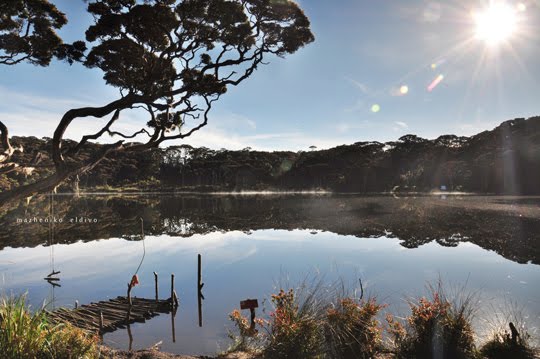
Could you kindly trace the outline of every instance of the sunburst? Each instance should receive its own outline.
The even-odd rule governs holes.
[[[517,8],[511,6],[503,2],[489,4],[488,8],[480,12],[474,13],[474,19],[476,27],[476,38],[483,41],[490,46],[495,46],[505,42],[509,41],[516,30],[517,20]]]

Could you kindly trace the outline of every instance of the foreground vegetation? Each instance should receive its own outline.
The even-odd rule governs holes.
[[[508,331],[503,328],[494,328],[491,338],[477,347],[472,320],[479,308],[479,304],[474,295],[449,297],[441,285],[429,286],[429,296],[409,301],[410,314],[404,318],[397,318],[387,313],[384,321],[380,320],[382,312],[386,306],[373,297],[365,299],[343,291],[329,290],[318,285],[310,288],[303,286],[298,289],[282,289],[271,297],[272,309],[266,319],[257,319],[255,328],[251,327],[249,320],[236,310],[229,315],[236,329],[228,334],[233,341],[229,351],[247,351],[259,358],[331,358],[344,359],[393,358],[405,359],[442,358],[463,359],[538,358],[538,351],[531,345],[531,338],[524,325],[508,323],[512,329]]]
[[[1,298],[0,303],[0,353],[2,359],[36,358],[40,359],[79,358],[90,359],[99,358],[99,337],[87,334],[82,330],[66,324],[53,325],[47,321],[46,311],[39,310],[32,313],[27,305],[24,296],[17,298]]]
[[[242,353],[239,358],[355,359],[382,358],[410,359],[437,358],[468,359],[529,359],[539,358],[539,351],[533,347],[531,337],[521,319],[513,315],[505,317],[507,330],[502,327],[494,327],[491,337],[481,345],[477,345],[472,319],[481,307],[474,295],[449,297],[441,285],[429,286],[428,296],[409,300],[410,312],[405,318],[398,318],[388,313],[383,317],[386,306],[373,297],[364,298],[363,288],[358,296],[356,291],[347,291],[344,286],[325,286],[320,283],[304,284],[298,288],[281,289],[270,298],[271,308],[263,318],[257,318],[253,324],[238,310],[234,310],[229,316],[235,327],[229,334],[234,343],[221,358],[235,358],[234,353]],[[18,298],[1,298],[0,303],[0,353],[2,359],[36,358],[40,359],[150,358],[187,358],[150,350],[136,353],[120,352],[101,347],[99,338],[67,324],[54,325],[50,323],[44,310],[31,311],[23,296]]]

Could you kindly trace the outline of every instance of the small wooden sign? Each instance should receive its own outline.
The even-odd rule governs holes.
[[[253,309],[258,308],[258,300],[256,299],[248,299],[240,302],[240,307],[242,310],[249,309]]]

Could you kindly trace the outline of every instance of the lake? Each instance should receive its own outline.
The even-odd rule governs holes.
[[[170,274],[174,272],[176,290],[180,298],[180,307],[174,318],[164,315],[130,326],[133,349],[144,348],[162,341],[161,350],[184,354],[211,354],[228,347],[227,330],[232,328],[227,316],[244,299],[257,298],[261,307],[270,308],[264,301],[282,285],[294,286],[308,279],[318,278],[329,283],[339,279],[355,288],[361,277],[364,290],[390,306],[386,310],[407,315],[406,299],[426,294],[426,283],[441,279],[450,290],[476,293],[482,302],[482,319],[474,323],[479,332],[487,331],[485,321],[508,306],[523,308],[525,321],[534,333],[540,325],[540,197],[480,196],[467,195],[383,196],[366,196],[331,194],[214,195],[210,194],[105,194],[101,195],[57,195],[15,204],[0,214],[0,291],[6,294],[28,293],[28,300],[34,308],[45,303],[50,310],[61,306],[73,307],[76,300],[83,304],[125,295],[127,284],[139,265],[140,285],[133,289],[133,296],[154,298],[154,271],[160,275],[160,298],[170,297]],[[202,254],[204,289],[203,326],[199,328],[197,305],[197,254]],[[104,335],[105,344],[126,350],[130,345],[128,332],[124,329]],[[54,269],[60,272],[60,287],[54,287],[42,279]],[[145,240],[141,240],[140,217],[144,224]],[[44,221],[49,218],[56,220],[54,227]]]

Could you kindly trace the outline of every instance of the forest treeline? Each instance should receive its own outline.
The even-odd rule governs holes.
[[[248,148],[237,151],[196,148],[186,145],[155,149],[142,153],[119,153],[102,161],[95,169],[79,178],[78,187],[84,189],[110,189],[115,188],[153,190],[245,191],[252,190],[325,190],[342,192],[430,191],[434,190],[463,191],[486,193],[540,194],[540,116],[527,119],[520,118],[504,122],[493,130],[485,131],[470,137],[446,135],[430,140],[413,135],[406,135],[393,142],[360,142],[324,150],[260,152]],[[46,175],[52,168],[49,156],[50,138],[12,137],[13,146],[22,146],[24,150],[16,160],[25,164],[22,169],[0,176],[0,186],[4,190],[13,186],[33,181]],[[89,158],[102,147],[97,144],[86,144],[79,156]]]

